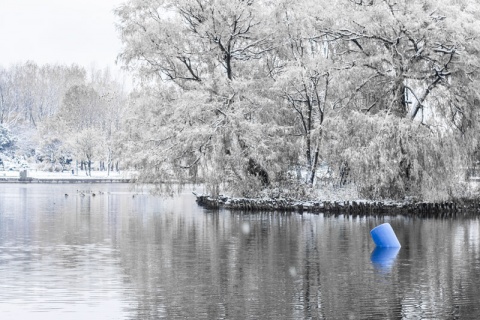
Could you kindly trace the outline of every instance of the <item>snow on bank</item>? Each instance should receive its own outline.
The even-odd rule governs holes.
[[[468,214],[473,214],[477,215],[480,211],[480,201],[473,201],[465,203],[448,202],[434,203],[415,203],[375,202],[367,202],[345,201],[336,202],[324,201],[298,201],[290,199],[264,199],[230,198],[221,196],[217,198],[201,195],[196,195],[198,204],[208,209],[223,209],[249,211],[305,212],[336,214],[359,215],[400,215],[424,217],[451,218]]]
[[[81,171],[72,175],[72,171],[56,172],[52,172],[44,171],[33,169],[27,169],[27,177],[29,178],[47,180],[63,180],[82,179],[86,180],[111,179],[128,179],[132,178],[135,172],[131,171],[120,171],[122,172],[111,171],[109,175],[108,175],[107,171],[92,171],[90,176],[86,175],[85,171]],[[20,171],[12,170],[10,171],[0,171],[0,178],[7,178],[11,179],[20,178]]]

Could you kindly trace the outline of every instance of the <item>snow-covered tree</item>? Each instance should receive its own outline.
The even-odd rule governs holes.
[[[478,20],[480,16],[474,5],[467,2],[435,1],[428,0],[418,1],[353,1],[343,0],[343,10],[338,10],[339,2],[324,6],[333,16],[319,24],[318,29],[331,46],[335,48],[334,58],[339,59],[352,66],[349,73],[349,78],[344,80],[349,86],[344,105],[356,104],[368,113],[374,110],[385,110],[402,117],[419,118],[419,111],[425,108],[450,108],[455,99],[468,99],[463,90],[468,87],[478,68],[476,63],[479,46],[474,40],[478,34]],[[442,100],[434,99],[441,94]]]
[[[39,66],[33,62],[26,62],[28,63],[13,65],[7,68],[0,68],[0,123],[8,125],[12,128],[17,125],[29,126],[36,127],[41,122],[47,118],[52,116],[57,112],[61,105],[64,94],[72,85],[79,84],[85,81],[85,73],[80,67],[73,65],[69,67],[57,65],[49,65]]]
[[[325,20],[318,28],[335,50],[333,57],[352,67],[345,71],[345,80],[342,86],[345,94],[338,96],[340,107],[345,109],[341,116],[329,122],[327,127],[331,135],[324,142],[336,151],[327,155],[330,164],[348,163],[352,178],[361,186],[366,196],[402,198],[405,194],[423,198],[436,199],[430,191],[435,187],[438,200],[462,195],[463,176],[460,172],[470,165],[472,155],[478,143],[477,133],[479,89],[477,85],[479,66],[478,61],[479,44],[472,40],[478,38],[478,11],[469,2],[429,1],[388,1],[343,1],[344,11],[332,10],[332,20]],[[377,161],[367,160],[373,155]]]
[[[277,120],[284,121],[283,111],[269,95],[272,80],[267,73],[266,56],[272,49],[273,30],[269,30],[263,15],[269,7],[253,1],[181,1],[145,1],[140,5],[134,1],[129,2],[117,11],[121,20],[122,38],[126,46],[121,56],[127,66],[138,71],[145,89],[137,103],[136,112],[130,120],[130,134],[127,140],[133,140],[131,147],[136,166],[144,169],[142,179],[161,181],[168,179],[190,180],[200,176],[216,193],[220,184],[226,183],[239,194],[255,193],[259,188],[268,186],[284,172],[280,169],[288,153],[278,153],[273,146],[285,145],[288,141],[287,134],[277,125]]]
[[[161,0],[130,1],[117,10],[124,49],[119,57],[128,68],[136,72],[142,82],[130,111],[124,149],[132,164],[141,170],[140,180],[158,182],[169,180],[206,182],[215,195],[222,184],[234,193],[245,195],[258,195],[261,190],[282,187],[292,183],[292,174],[297,169],[307,169],[306,187],[314,185],[319,163],[325,163],[344,181],[353,180],[365,196],[401,198],[410,194],[426,199],[429,186],[442,183],[440,199],[459,195],[456,187],[449,188],[445,185],[459,179],[459,170],[467,165],[478,143],[475,129],[478,117],[478,40],[478,14],[468,2],[404,1],[301,0],[293,3],[288,1]],[[364,161],[372,157],[380,161]]]
[[[75,133],[70,141],[71,147],[77,159],[81,159],[85,161],[86,166],[85,171],[87,176],[91,176],[92,162],[95,158],[99,156],[100,151],[99,148],[102,145],[98,143],[98,139],[99,133],[95,128],[87,128]]]
[[[118,145],[116,137],[119,131],[126,104],[126,95],[123,86],[112,78],[108,70],[93,70],[90,82],[70,87],[66,92],[59,110],[50,122],[48,127],[59,135],[58,138],[68,144],[75,155],[87,157],[76,160],[86,161],[90,170],[93,158],[102,164],[106,161],[107,165],[101,167],[109,172],[113,161],[113,157],[117,152]],[[90,144],[96,144],[96,148],[92,149]],[[96,132],[96,136],[91,135]]]

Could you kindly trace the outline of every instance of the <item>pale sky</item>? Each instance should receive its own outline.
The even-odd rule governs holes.
[[[114,24],[115,20],[113,9],[122,4],[126,0],[0,0],[0,65],[6,67],[11,64],[31,60],[40,65],[48,63],[70,64],[75,63],[88,69],[93,65],[99,69],[109,66],[116,70],[115,60],[121,49],[121,44]]]

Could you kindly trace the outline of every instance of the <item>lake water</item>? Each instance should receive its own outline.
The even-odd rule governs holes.
[[[0,184],[0,319],[329,319],[480,319],[480,223],[478,218],[465,218],[450,220],[397,217],[356,217],[287,213],[245,213],[225,211],[209,211],[197,206],[191,193],[186,192],[177,197],[164,199],[123,184],[49,184]],[[403,246],[400,250],[376,251],[368,231],[384,222],[390,222]]]

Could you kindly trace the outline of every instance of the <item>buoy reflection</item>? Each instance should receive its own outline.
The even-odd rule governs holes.
[[[400,249],[399,247],[376,247],[371,254],[371,261],[374,267],[378,270],[384,272],[390,271],[395,262],[397,256]]]

